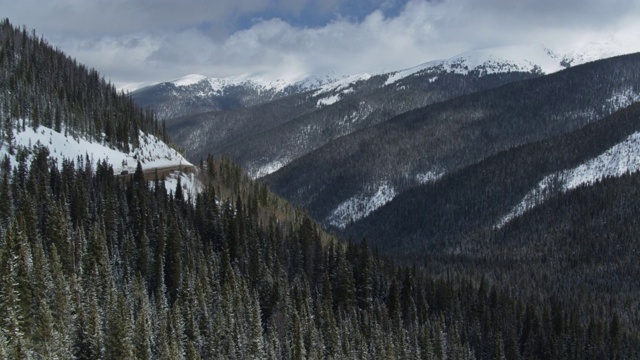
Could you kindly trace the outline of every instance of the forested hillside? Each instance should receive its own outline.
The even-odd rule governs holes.
[[[12,139],[11,130],[30,126],[35,129],[40,125],[71,135],[81,135],[97,140],[104,140],[111,143],[113,147],[127,152],[132,147],[137,147],[139,139],[139,131],[160,135],[162,131],[155,120],[153,114],[135,105],[131,99],[119,93],[93,69],[89,69],[48,44],[45,39],[38,38],[34,32],[29,32],[25,27],[21,29],[13,26],[7,18],[0,23],[0,120],[2,124],[1,140],[6,144],[11,145]],[[27,125],[27,119],[32,121]]]

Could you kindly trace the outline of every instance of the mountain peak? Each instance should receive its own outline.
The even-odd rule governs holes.
[[[196,74],[189,74],[177,79],[170,82],[179,87],[188,86],[199,83],[200,82],[207,79],[207,77],[202,75]]]

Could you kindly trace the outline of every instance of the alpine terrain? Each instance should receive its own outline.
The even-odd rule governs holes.
[[[120,93],[95,70],[87,68],[23,27],[18,29],[5,18],[0,24],[0,359],[531,359],[631,359],[640,357],[640,269],[635,258],[640,227],[636,215],[640,194],[638,147],[640,128],[639,53],[585,63],[532,47],[547,62],[534,62],[523,49],[524,62],[504,59],[497,51],[477,52],[401,72],[377,75],[358,75],[319,85],[260,85],[190,76],[133,94]],[[175,148],[182,146],[194,166]]]

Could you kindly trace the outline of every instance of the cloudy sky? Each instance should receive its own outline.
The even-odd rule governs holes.
[[[77,60],[96,69],[120,88],[132,87],[174,79],[193,73],[214,77],[241,76],[262,76],[268,78],[298,79],[308,74],[327,74],[342,75],[366,72],[373,73],[402,69],[432,60],[447,58],[468,50],[507,45],[540,44],[560,50],[591,42],[616,42],[629,52],[640,51],[640,1],[632,0],[231,0],[0,0],[1,17],[7,17],[15,25],[25,25]]]

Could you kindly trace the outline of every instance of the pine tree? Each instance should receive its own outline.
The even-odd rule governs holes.
[[[247,354],[247,358],[252,359],[264,359],[266,355],[264,346],[263,331],[260,312],[260,306],[257,298],[254,296],[250,309],[251,313],[250,332],[249,346]]]
[[[10,178],[9,159],[7,155],[2,161],[0,172],[2,172],[2,178],[0,184],[0,229],[5,228],[9,226],[9,222],[13,214],[13,202],[11,190],[10,185]]]
[[[300,317],[294,309],[293,318],[293,330],[292,359],[305,359],[307,356],[307,351],[304,340],[303,330],[303,326]]]
[[[144,186],[146,185],[144,177],[144,172],[140,160],[138,160],[136,167],[136,169],[133,176],[133,182],[139,186]]]
[[[331,283],[328,276],[325,271],[323,279],[322,301],[320,307],[318,320],[325,347],[324,352],[324,357],[329,358],[337,357],[339,349],[339,335],[333,309],[333,300]]]
[[[106,331],[104,335],[105,339],[105,359],[129,359],[133,358],[134,349],[132,341],[132,326],[129,312],[124,295],[118,292],[112,292],[109,296],[109,302],[107,312],[107,324]]]
[[[358,250],[358,259],[355,272],[354,272],[356,287],[356,294],[358,306],[364,310],[368,310],[372,308],[373,294],[373,273],[371,256],[366,239],[363,239]]]
[[[62,132],[62,115],[61,111],[60,106],[57,106],[55,109],[54,124],[54,130],[59,133]]]
[[[164,262],[165,272],[164,281],[166,285],[170,303],[172,303],[176,301],[181,290],[182,278],[183,274],[182,251],[183,238],[182,237],[180,221],[177,213],[175,211],[169,214],[168,231],[166,238],[166,246]]]
[[[24,321],[21,305],[21,300],[18,288],[19,287],[16,270],[18,256],[13,253],[15,231],[9,230],[4,237],[3,243],[5,244],[0,259],[0,265],[2,270],[0,280],[0,309],[2,309],[0,317],[0,328],[3,336],[6,342],[6,350],[8,358],[17,359],[24,359],[28,358],[28,345],[25,337],[23,321]]]
[[[3,130],[4,134],[3,133],[4,144],[6,144],[8,148],[8,152],[10,155],[14,155],[15,151],[15,137],[13,129],[13,126],[11,118],[7,117],[4,121],[4,126]]]
[[[193,342],[194,341],[188,341],[187,346],[186,355],[186,359],[189,360],[197,360],[201,359],[201,358],[197,351]]]
[[[103,323],[95,290],[91,285],[84,296],[81,289],[77,288],[76,291],[77,327],[74,348],[74,356],[80,359],[94,359],[103,357],[105,351],[104,346]],[[86,298],[87,304],[83,303],[82,298]]]
[[[398,286],[397,281],[394,277],[390,286],[387,297],[386,302],[387,309],[389,317],[394,323],[396,326],[400,323],[401,316],[400,291]]]
[[[502,336],[499,332],[496,337],[494,348],[495,348],[495,354],[493,358],[497,360],[505,360],[506,358],[503,340]]]
[[[32,126],[35,132],[37,130],[41,123],[41,119],[39,107],[37,102],[36,102],[33,107],[31,115]]]
[[[348,311],[355,303],[355,280],[351,266],[343,256],[339,254],[336,272],[336,278],[334,288],[334,301],[338,309],[342,311]]]

